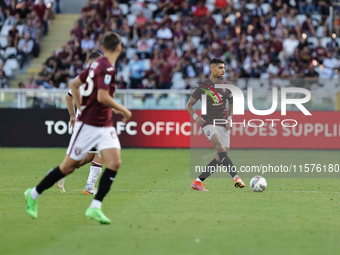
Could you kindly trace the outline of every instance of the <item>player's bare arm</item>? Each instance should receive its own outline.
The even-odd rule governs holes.
[[[195,105],[198,100],[192,97],[190,97],[187,103],[186,108],[189,113],[199,125],[203,125],[206,121],[202,118],[198,116],[195,112],[194,107],[193,109],[193,105]]]
[[[131,118],[132,114],[127,108],[122,105],[118,103],[110,96],[108,91],[103,89],[99,89],[98,91],[97,98],[98,102],[103,104],[108,107],[115,109],[122,112],[124,117],[122,121],[125,122],[129,120]]]
[[[73,96],[72,98],[68,93],[66,97],[67,106],[70,117],[70,126],[72,130],[73,128],[76,120],[75,105],[73,100]]]
[[[83,83],[78,76],[71,82],[70,86],[72,93],[74,101],[78,109],[81,110],[82,99],[80,93],[79,88]]]
[[[122,111],[117,110],[113,108],[112,107],[112,111],[115,115],[116,114],[124,115]]]

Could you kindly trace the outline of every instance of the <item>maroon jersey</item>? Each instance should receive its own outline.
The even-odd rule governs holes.
[[[108,91],[112,98],[115,91],[115,74],[116,76],[115,68],[109,61],[106,57],[101,57],[92,63],[90,67],[79,75],[80,80],[85,84],[85,88],[84,92],[82,96],[82,112],[79,117],[79,121],[82,121],[86,124],[94,126],[103,127],[112,126],[112,109],[98,102],[97,98],[98,90],[103,89]]]
[[[196,87],[191,97],[195,99],[200,100],[202,94],[207,94],[207,114],[201,116],[206,122],[202,126],[202,127],[213,124],[214,119],[226,119],[228,114],[226,107],[226,99],[230,103],[232,103],[233,98],[230,90],[226,90],[219,88],[214,89],[215,85],[210,79],[206,79]],[[230,82],[225,80],[221,80],[218,84],[231,84]],[[205,90],[211,93],[214,98],[214,101],[211,97]],[[216,95],[215,91],[217,92],[218,96]],[[223,126],[225,125],[220,125]]]

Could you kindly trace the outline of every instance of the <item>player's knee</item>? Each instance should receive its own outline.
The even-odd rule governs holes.
[[[215,147],[217,153],[219,153],[225,151],[226,151],[224,146],[221,144],[217,144]]]
[[[113,170],[118,171],[119,168],[122,162],[121,160],[116,160],[116,161],[109,164],[107,164],[107,167]]]
[[[62,166],[62,165],[59,167],[61,172],[65,175],[68,175],[74,172],[75,170],[75,166]]]

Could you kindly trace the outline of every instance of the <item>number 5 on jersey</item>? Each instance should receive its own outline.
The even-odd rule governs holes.
[[[88,86],[85,89],[83,93],[83,96],[90,96],[93,91],[94,84],[93,80],[94,76],[94,72],[95,71],[91,70],[90,69],[89,74],[86,80]]]

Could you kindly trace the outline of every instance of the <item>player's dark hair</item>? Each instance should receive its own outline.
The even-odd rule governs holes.
[[[224,60],[223,62],[222,60],[217,58],[213,58],[213,60],[212,58],[209,64],[209,66],[213,65],[214,64],[224,64]]]
[[[91,61],[95,60],[100,57],[102,56],[102,54],[98,52],[91,52],[89,55],[88,60]]]
[[[103,47],[108,50],[112,52],[114,52],[117,48],[118,45],[121,44],[121,39],[119,35],[117,33],[113,32],[106,32],[104,36],[102,42]]]

